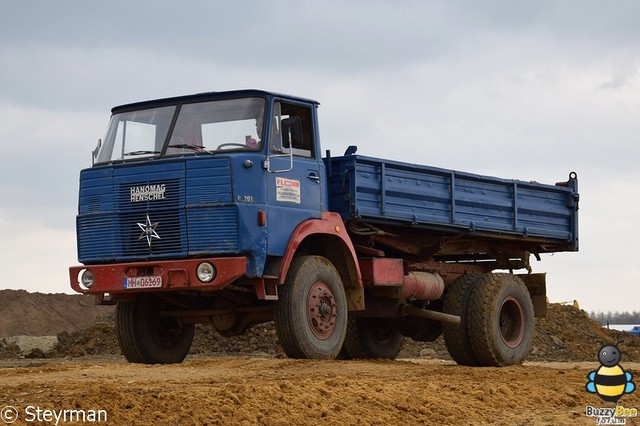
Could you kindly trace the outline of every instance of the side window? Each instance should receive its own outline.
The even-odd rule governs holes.
[[[303,157],[314,158],[315,154],[315,145],[311,109],[303,106],[281,102],[275,104],[275,112],[272,120],[271,139],[271,150],[275,152],[288,153],[291,148],[294,155]]]

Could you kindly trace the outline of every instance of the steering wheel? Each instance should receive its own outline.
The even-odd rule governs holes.
[[[235,143],[223,143],[216,148],[216,150],[218,150],[224,147],[237,147],[246,148],[246,146],[245,144]]]

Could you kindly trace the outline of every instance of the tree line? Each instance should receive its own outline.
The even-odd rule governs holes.
[[[618,311],[614,312],[609,311],[605,313],[606,312],[598,312],[593,311],[589,312],[590,319],[591,318],[596,321],[602,325],[613,324],[635,324],[640,325],[640,311],[636,311],[630,312],[629,311],[621,312]]]

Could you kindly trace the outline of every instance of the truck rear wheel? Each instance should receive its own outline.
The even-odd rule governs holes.
[[[481,366],[503,366],[514,365],[522,363],[528,354],[533,340],[534,326],[534,313],[532,301],[525,285],[521,279],[514,274],[484,274],[480,280],[474,283],[470,296],[468,314],[469,319],[468,326],[469,339],[475,355]]]
[[[116,309],[116,332],[122,353],[129,362],[151,364],[179,363],[183,361],[190,349],[194,333],[194,325],[182,324],[177,317],[160,317],[158,312],[167,308],[167,303],[153,294],[144,294],[133,301],[118,302]]]
[[[356,318],[349,318],[348,323],[347,331],[342,352],[345,358],[362,359],[395,359],[398,355],[404,343],[404,336],[400,334],[398,320],[383,318],[374,318],[358,317]]]
[[[312,359],[335,359],[341,349],[345,337],[347,324],[347,308],[345,292],[341,278],[334,266],[325,257],[315,256],[301,256],[292,261],[285,283],[279,289],[279,297],[274,314],[274,323],[279,340],[285,353],[291,358]]]
[[[447,289],[444,297],[443,312],[461,317],[460,324],[443,323],[443,335],[446,347],[453,360],[459,365],[474,366],[478,365],[478,361],[475,356],[469,339],[468,330],[468,306],[471,292],[475,281],[480,280],[481,274],[465,274],[456,279]]]

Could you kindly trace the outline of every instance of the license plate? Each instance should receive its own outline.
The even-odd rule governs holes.
[[[162,276],[143,276],[141,277],[129,277],[125,278],[123,284],[125,289],[136,289],[153,288],[157,288],[162,287]]]

